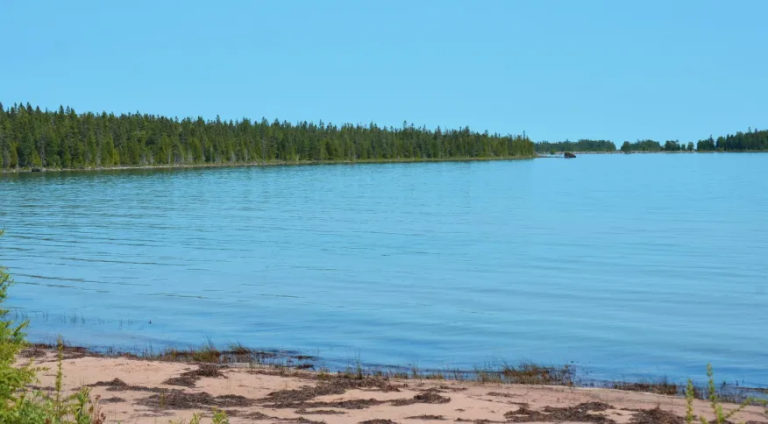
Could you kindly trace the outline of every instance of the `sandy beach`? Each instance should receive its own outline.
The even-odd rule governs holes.
[[[252,366],[220,365],[140,359],[125,357],[106,357],[66,351],[62,364],[64,377],[63,389],[68,395],[84,387],[90,387],[109,423],[166,423],[170,421],[189,420],[195,411],[209,417],[215,408],[226,411],[232,423],[269,422],[383,423],[506,422],[544,423],[549,422],[574,423],[684,423],[685,398],[607,389],[486,383],[429,379],[357,378],[335,374],[260,365]],[[51,392],[56,381],[56,351],[36,348],[27,352],[20,364],[32,359],[37,366],[48,368],[38,374],[40,380],[36,388]],[[749,407],[735,417],[734,422],[768,423],[768,417],[762,407]],[[695,414],[713,418],[708,402],[696,400]]]

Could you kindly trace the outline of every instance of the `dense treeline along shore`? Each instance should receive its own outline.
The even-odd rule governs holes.
[[[301,122],[294,124],[263,119],[257,123],[246,119],[235,121],[172,118],[143,114],[76,113],[71,107],[61,107],[55,111],[42,110],[27,103],[4,108],[0,103],[0,168],[7,170],[43,168],[54,169],[81,169],[154,166],[173,166],[290,163],[439,160],[507,158],[534,157],[534,143],[524,136],[479,133],[466,128],[451,130],[417,128],[406,123],[400,128],[344,124],[340,126],[330,124]]]
[[[746,132],[738,132],[733,135],[720,136],[716,140],[711,136],[694,144],[693,142],[683,143],[676,140],[669,140],[663,143],[652,140],[641,140],[634,142],[624,141],[618,151],[613,141],[583,139],[576,141],[548,142],[546,141],[535,143],[535,149],[537,153],[569,152],[590,152],[613,153],[620,152],[624,153],[639,152],[731,152],[768,151],[768,130],[754,130],[750,129]]]
[[[610,140],[587,140],[533,143],[527,136],[481,133],[465,128],[448,130],[419,128],[403,123],[401,128],[345,124],[340,126],[323,123],[273,121],[221,120],[206,121],[201,117],[180,119],[144,114],[77,113],[70,107],[60,107],[55,111],[42,110],[29,104],[16,104],[7,108],[0,103],[0,169],[6,171],[44,169],[96,169],[130,167],[226,166],[228,165],[357,162],[401,162],[530,158],[539,153],[568,152],[588,152],[611,153],[651,152],[768,151],[768,131],[749,130],[735,134],[686,143],[670,140],[662,144],[655,140],[625,141],[618,150]]]
[[[570,152],[616,152],[616,145],[612,141],[604,140],[593,140],[583,139],[575,142],[571,141],[553,142],[544,141],[535,143],[535,149],[537,153]]]

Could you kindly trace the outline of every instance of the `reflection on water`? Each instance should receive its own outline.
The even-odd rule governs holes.
[[[0,224],[8,233],[0,241],[0,262],[9,267],[17,281],[10,303],[18,315],[31,318],[30,336],[37,340],[51,340],[60,333],[72,343],[126,348],[215,342],[315,352],[331,360],[359,357],[368,362],[468,368],[491,359],[530,360],[560,364],[572,361],[597,378],[666,375],[673,379],[701,374],[706,362],[714,363],[720,377],[752,384],[768,384],[768,293],[768,179],[760,177],[768,167],[768,154],[700,155],[584,155],[573,161],[551,159],[507,162],[355,165],[0,175]]]

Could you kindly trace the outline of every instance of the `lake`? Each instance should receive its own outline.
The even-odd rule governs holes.
[[[641,154],[633,155],[581,155],[574,160],[544,159],[516,161],[298,166],[0,175],[0,224],[7,232],[0,240],[0,261],[17,279],[8,302],[18,316],[31,318],[30,339],[51,342],[59,333],[70,343],[98,348],[136,349],[237,342],[251,347],[285,349],[316,354],[330,363],[411,364],[426,368],[469,368],[490,362],[529,360],[557,365],[571,363],[591,378],[704,378],[706,363],[713,363],[718,380],[768,386],[768,154]]]

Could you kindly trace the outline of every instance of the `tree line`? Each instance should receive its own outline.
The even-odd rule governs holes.
[[[754,151],[768,151],[768,130],[754,130],[750,128],[747,132],[738,132],[733,135],[720,136],[716,140],[711,136],[706,139],[700,140],[695,144],[691,142],[684,143],[677,140],[668,140],[663,143],[653,140],[639,140],[635,142],[625,141],[618,150],[625,153],[638,152],[691,152],[695,151],[706,152],[719,151],[723,152]],[[556,142],[535,142],[535,152],[540,153],[571,152],[616,152],[616,145],[610,140],[596,140],[582,139],[575,142],[570,141]]]
[[[597,140],[581,139],[575,142],[571,141],[551,142],[545,141],[537,142],[535,148],[538,153],[571,152],[612,152],[616,151],[616,146],[612,141],[606,140]]]
[[[750,128],[747,132],[738,132],[734,135],[719,136],[716,140],[711,135],[708,139],[700,140],[697,144],[697,151],[768,151],[768,130],[754,130]]]
[[[6,109],[0,102],[0,164],[3,169],[20,168],[54,168],[81,169],[120,166],[139,166],[284,162],[354,161],[379,160],[429,160],[475,158],[534,157],[534,143],[524,136],[481,133],[465,128],[446,130],[430,130],[404,122],[401,128],[361,125],[300,122],[294,124],[284,121],[223,120],[218,117],[214,120],[186,118],[182,119],[146,114],[76,113],[72,107],[59,107],[57,111],[42,110],[29,104],[16,104]]]
[[[720,136],[715,140],[711,135],[708,139],[699,140],[696,144],[694,149],[694,142],[682,143],[675,140],[668,140],[662,146],[659,142],[651,140],[644,140],[633,143],[625,141],[619,149],[623,152],[676,152],[685,151],[692,152],[695,150],[701,152],[711,152],[716,151],[725,152],[762,151],[768,151],[768,130],[761,130],[761,131],[749,129],[747,132],[738,132],[733,135]]]
[[[632,143],[626,140],[619,150],[625,153],[636,152],[675,152],[694,151],[694,146],[693,142],[681,143],[676,140],[667,140],[663,146],[658,141],[650,140],[642,140]]]

